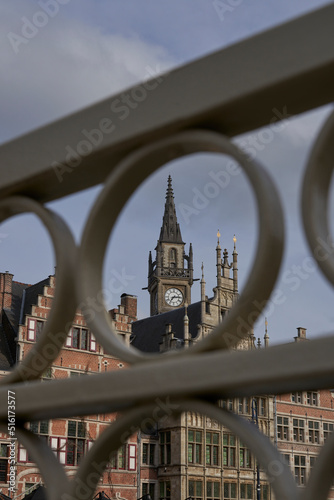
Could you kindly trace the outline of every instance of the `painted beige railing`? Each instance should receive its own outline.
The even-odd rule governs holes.
[[[112,424],[107,432],[97,440],[82,462],[74,479],[70,481],[48,446],[27,430],[18,427],[16,434],[40,468],[51,500],[79,499],[92,497],[99,478],[112,450],[117,449],[132,432],[157,415],[157,394],[171,414],[186,410],[201,412],[229,427],[254,453],[269,477],[277,499],[325,500],[331,483],[334,452],[334,435],[325,443],[304,491],[298,491],[288,466],[284,465],[275,446],[250,423],[209,403],[207,398],[233,397],[334,387],[334,336],[313,341],[247,352],[232,352],[226,349],[236,344],[245,333],[240,331],[238,319],[242,318],[251,328],[261,311],[253,311],[252,303],[265,304],[274,287],[280,267],[284,241],[283,213],[275,185],[265,170],[233,145],[227,138],[269,124],[273,109],[288,109],[291,116],[331,102],[334,97],[334,55],[333,32],[334,6],[331,5],[175,70],[145,84],[146,100],[124,120],[116,119],[112,112],[121,96],[116,96],[6,144],[0,148],[1,195],[0,218],[4,220],[17,213],[31,212],[41,219],[52,239],[57,265],[57,285],[51,313],[39,341],[15,370],[0,382],[0,417],[3,429],[7,427],[7,390],[16,390],[16,418],[21,421],[123,411],[123,417]],[[92,296],[101,301],[103,259],[109,235],[120,211],[140,182],[166,162],[201,150],[229,154],[238,161],[249,179],[257,199],[259,226],[257,257],[244,290],[228,316],[210,335],[188,350],[149,356],[127,347],[117,339],[106,311],[87,316],[87,323],[105,349],[131,365],[129,369],[90,376],[83,381],[79,378],[39,383],[41,375],[57,356],[65,340],[77,305]],[[328,280],[334,284],[334,252],[319,251],[319,237],[328,242],[327,201],[334,155],[334,114],[332,114],[316,140],[305,171],[302,204],[305,231],[314,257]],[[89,216],[79,250],[75,245],[72,235],[65,222],[41,204],[102,182],[106,183]],[[100,131],[94,145],[83,144],[82,129]],[[127,92],[143,92],[139,85]],[[68,151],[74,149],[78,154],[69,158]]]

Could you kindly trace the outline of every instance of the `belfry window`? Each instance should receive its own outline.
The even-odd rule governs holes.
[[[170,267],[176,267],[176,250],[175,248],[171,248],[170,251]]]

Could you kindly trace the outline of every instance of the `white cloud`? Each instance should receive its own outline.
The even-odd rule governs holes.
[[[51,20],[45,28],[41,28],[34,38],[18,47],[19,51],[15,53],[7,36],[8,30],[8,17],[0,21],[0,32],[7,37],[7,44],[1,55],[2,77],[2,85],[0,99],[2,122],[7,127],[0,130],[0,139],[5,140],[109,96],[148,77],[147,67],[162,72],[176,63],[166,50],[157,44],[145,42],[138,37],[103,33],[98,27],[86,25],[80,22],[61,18],[60,12],[59,17]],[[20,22],[10,29],[17,34],[21,32]]]

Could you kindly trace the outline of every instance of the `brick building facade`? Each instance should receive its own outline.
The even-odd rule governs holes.
[[[57,281],[53,275],[33,286],[13,281],[13,275],[6,273],[0,273],[1,323],[1,346],[0,367],[2,376],[6,375],[11,366],[23,359],[38,339],[50,311]],[[47,441],[70,476],[74,474],[81,458],[87,451],[95,440],[114,419],[115,415],[97,415],[83,418],[57,419],[28,423],[27,427]],[[104,371],[122,369],[125,364],[111,356],[106,354],[87,327],[84,317],[78,310],[65,345],[58,357],[44,375],[42,383],[48,383],[52,379],[61,379],[70,377],[87,376]],[[103,491],[111,498],[123,498],[134,500],[138,498],[137,453],[137,436],[133,435],[118,452],[117,456],[112,457],[103,477],[99,491]],[[32,462],[26,449],[19,444],[16,450],[16,497],[23,498],[24,492],[33,489],[42,479],[37,468]],[[132,295],[122,294],[120,305],[110,312],[115,328],[128,344],[131,331],[131,322],[136,319],[137,309],[137,298]],[[12,496],[8,488],[8,436],[0,435],[0,492]]]

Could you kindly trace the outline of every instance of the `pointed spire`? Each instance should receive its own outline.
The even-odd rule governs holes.
[[[159,240],[164,242],[179,243],[183,243],[180,228],[177,222],[176,212],[174,200],[174,196],[172,186],[172,179],[169,174],[168,180],[168,184],[166,194],[165,208],[163,217],[163,221],[160,233],[160,236]]]
[[[221,235],[219,230],[218,228],[217,235],[217,248],[219,247],[220,249],[220,239],[219,239]]]
[[[264,342],[264,346],[267,347],[269,346],[269,342],[268,327],[268,322],[266,317],[265,319],[265,329]]]
[[[203,261],[201,266],[202,274],[202,279],[204,282],[204,265]]]
[[[236,245],[237,239],[235,235],[234,234],[233,240],[234,244],[234,248],[232,256],[233,256],[233,261],[232,265],[233,271],[233,290],[236,294],[238,291],[238,254],[236,250]]]

